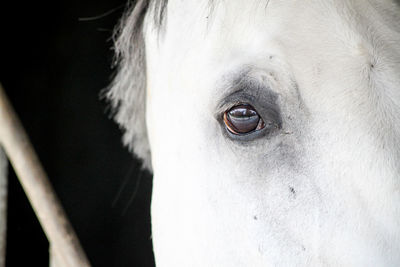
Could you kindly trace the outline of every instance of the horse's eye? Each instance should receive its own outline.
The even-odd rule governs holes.
[[[224,123],[226,127],[232,134],[241,135],[247,134],[256,131],[263,129],[265,127],[265,123],[255,109],[251,105],[245,104],[240,104],[233,107],[224,113],[223,117]]]

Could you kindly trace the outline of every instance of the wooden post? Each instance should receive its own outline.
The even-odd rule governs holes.
[[[7,214],[7,160],[0,146],[0,267],[5,267],[5,259],[6,239]]]
[[[76,267],[81,267],[90,266],[89,262],[72,227],[69,222],[63,209],[32,146],[27,135],[7,98],[1,84],[0,87],[0,144],[4,149],[35,212],[53,250],[56,251],[57,261],[61,266]]]
[[[49,250],[49,267],[59,267],[63,265],[59,262],[59,256],[57,256],[57,253],[52,245],[50,243]]]

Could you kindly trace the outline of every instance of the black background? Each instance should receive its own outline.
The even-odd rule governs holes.
[[[109,119],[106,110],[107,104],[99,99],[99,92],[108,85],[112,76],[112,31],[125,8],[125,0],[60,0],[51,2],[41,1],[2,1],[0,5],[1,48],[0,55],[0,81],[3,85],[22,121],[89,258],[93,266],[154,266],[151,244],[150,219],[149,211],[151,190],[151,174],[140,171],[140,163],[120,144],[121,133],[116,124]],[[48,266],[48,242],[15,176],[11,171],[9,182],[9,206],[8,213],[7,266]],[[85,20],[79,18],[96,17],[108,11],[108,15]]]

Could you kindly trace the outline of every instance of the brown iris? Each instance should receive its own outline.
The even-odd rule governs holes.
[[[223,119],[226,126],[229,131],[234,134],[239,135],[247,134],[255,131],[263,129],[265,126],[264,122],[255,109],[251,105],[245,104],[240,104],[233,107],[224,113]]]

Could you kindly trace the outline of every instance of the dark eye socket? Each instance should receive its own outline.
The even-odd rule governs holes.
[[[224,113],[223,118],[224,123],[228,131],[236,135],[242,135],[257,131],[265,128],[265,124],[263,120],[257,112],[251,105],[247,104],[240,104],[233,107]]]

